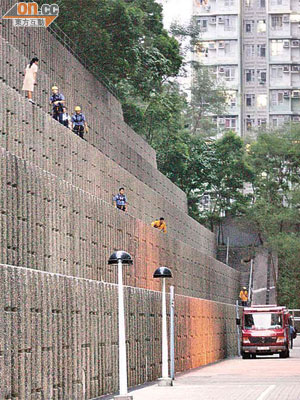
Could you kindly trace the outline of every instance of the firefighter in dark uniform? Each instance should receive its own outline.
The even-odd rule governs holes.
[[[73,132],[75,133],[82,138],[85,132],[87,133],[88,132],[88,128],[87,124],[86,119],[83,113],[81,113],[81,109],[80,106],[76,106],[75,109],[75,114],[73,114],[72,119]]]
[[[53,106],[52,113],[53,118],[63,124],[62,116],[63,114],[63,109],[65,102],[65,98],[63,94],[58,92],[58,87],[53,85],[52,90],[52,95],[50,98],[50,104]]]

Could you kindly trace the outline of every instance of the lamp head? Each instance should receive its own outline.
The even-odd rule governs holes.
[[[153,275],[153,278],[172,278],[172,273],[170,269],[166,267],[160,267],[156,269]]]
[[[112,254],[111,255],[108,261],[108,264],[118,264],[118,261],[121,260],[123,264],[132,264],[133,262],[132,258],[130,254],[124,251],[117,251]]]

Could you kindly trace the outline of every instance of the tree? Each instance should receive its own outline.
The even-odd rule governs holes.
[[[75,47],[75,52],[86,57],[93,66],[95,72],[105,77],[115,85],[119,91],[120,99],[124,105],[126,118],[130,123],[134,118],[134,113],[140,113],[144,101],[148,101],[151,96],[156,96],[164,82],[169,78],[177,75],[182,62],[177,41],[167,33],[162,24],[162,7],[153,0],[137,0],[133,1],[117,0],[79,0],[75,2],[71,0],[62,0],[60,4],[60,13],[56,23],[73,41],[70,47]],[[128,96],[137,100],[135,103],[128,101]],[[46,1],[40,0],[39,4]]]
[[[279,279],[277,288],[279,301],[291,307],[299,307],[300,281],[300,215],[299,211],[300,205],[300,128],[296,126],[278,131],[261,132],[255,142],[249,147],[249,161],[255,173],[255,178],[253,182],[253,202],[247,213],[247,219],[252,221],[259,233],[262,244],[277,253],[279,262]]]
[[[188,108],[186,97],[179,89],[179,85],[174,82],[172,83],[166,83],[161,89],[160,93],[152,97],[144,108],[142,119],[140,123],[140,129],[143,135],[146,139],[156,151],[157,155],[158,169],[175,183],[182,188],[182,177],[185,176],[185,172],[188,165],[188,141],[189,133],[186,124],[186,115]]]
[[[213,117],[224,114],[226,110],[226,100],[227,98],[225,89],[219,84],[209,68],[203,66],[198,63],[194,63],[193,69],[193,75],[194,75],[191,93],[192,130],[194,133],[198,132],[205,137],[209,136],[213,136],[217,134],[217,124]]]
[[[164,136],[165,141],[155,150],[164,152],[159,163],[160,169],[187,194],[190,215],[195,219],[207,225],[213,232],[216,226],[221,226],[224,215],[239,215],[244,213],[251,198],[243,193],[244,182],[251,182],[253,177],[252,171],[246,160],[245,148],[242,139],[232,132],[227,132],[220,140],[205,141],[201,135],[192,134],[187,130],[177,130],[177,134],[169,139],[168,133]],[[205,194],[210,196],[209,208],[203,207],[202,201]]]
[[[223,137],[212,144],[214,152],[214,155],[209,165],[209,175],[205,187],[205,191],[210,197],[209,207],[202,210],[200,221],[209,226],[212,231],[216,225],[221,226],[223,218],[228,215],[234,216],[243,214],[247,205],[250,200],[249,196],[244,194],[244,183],[252,181],[253,175],[252,171],[246,160],[245,149],[242,139],[233,132],[229,131]]]
[[[192,68],[192,74],[191,97],[190,107],[191,129],[194,134],[199,134],[206,138],[216,136],[217,132],[217,116],[226,114],[228,94],[223,83],[217,80],[214,68],[206,66],[200,62],[196,61],[198,54],[207,54],[207,49],[201,41],[201,32],[200,27],[194,17],[187,26],[185,26],[175,23],[171,25],[171,32],[177,39],[181,43],[181,47],[186,57],[188,52],[196,54],[193,60],[183,63],[183,68]]]

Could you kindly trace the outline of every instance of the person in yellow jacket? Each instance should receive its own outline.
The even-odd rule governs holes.
[[[167,231],[166,223],[165,222],[163,217],[162,217],[158,220],[156,220],[151,223],[151,226],[158,229],[163,232],[166,233]]]
[[[241,300],[242,304],[242,306],[247,306],[248,298],[248,292],[246,287],[243,287],[241,291],[240,292],[239,296]]]

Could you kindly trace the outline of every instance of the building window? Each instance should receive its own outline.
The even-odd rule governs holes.
[[[257,46],[257,53],[258,57],[266,57],[266,45],[264,44],[260,44],[258,45]]]
[[[249,107],[253,107],[255,104],[255,94],[247,94],[245,95],[246,97],[246,106]]]
[[[267,95],[263,94],[261,94],[257,96],[257,107],[260,108],[266,108],[267,104]]]
[[[283,24],[283,20],[282,15],[272,15],[271,18],[271,23],[272,29],[276,30],[280,30],[281,29]]]
[[[236,128],[236,117],[226,117],[225,120],[225,128],[229,130],[235,130]]]
[[[226,94],[226,103],[227,103],[229,107],[233,108],[236,107],[237,101],[237,95],[236,91],[228,91]]]
[[[248,69],[250,70],[246,70],[245,75],[246,73],[246,82],[253,82],[254,80],[254,69]]]
[[[265,70],[258,70],[258,78],[260,83],[265,83],[267,79],[267,74]]]
[[[231,45],[230,41],[226,41],[225,43],[225,47],[224,50],[225,54],[230,54],[231,52]]]
[[[255,46],[253,45],[245,45],[244,48],[245,54],[247,58],[253,58],[255,55]]]
[[[249,33],[253,32],[254,22],[254,20],[246,20],[245,23],[245,32],[248,33]]]
[[[260,0],[260,8],[265,8],[266,6],[266,0]]]
[[[271,75],[272,79],[282,79],[283,77],[283,67],[281,66],[272,66],[271,71]]]
[[[260,127],[265,127],[267,123],[267,119],[265,118],[259,118],[257,121],[257,125]]]
[[[206,32],[208,28],[208,19],[199,18],[198,20],[197,18],[197,23],[200,28],[201,33],[202,32]]]
[[[272,105],[276,106],[278,105],[282,105],[284,101],[284,93],[282,92],[273,91],[271,95],[271,97]]]
[[[272,118],[272,123],[273,127],[277,127],[284,124],[289,122],[290,121],[290,117],[288,116],[281,115],[277,115]]]
[[[235,67],[225,67],[224,70],[224,76],[226,81],[231,81],[235,80]]]
[[[234,31],[235,29],[235,17],[232,17],[228,16],[230,17],[225,17],[224,20],[224,31]]]
[[[236,94],[234,97],[233,95],[230,99],[230,107],[236,107]]]
[[[225,3],[225,7],[230,7],[234,5],[235,5],[235,0],[225,0],[224,5]]]
[[[274,56],[278,56],[283,54],[284,46],[283,40],[271,40],[271,55]]]
[[[254,121],[255,123],[254,119],[248,118],[246,120],[246,127],[247,131],[252,129],[253,125],[254,127]]]
[[[265,33],[266,31],[266,21],[264,20],[258,20],[257,23],[257,33]]]

